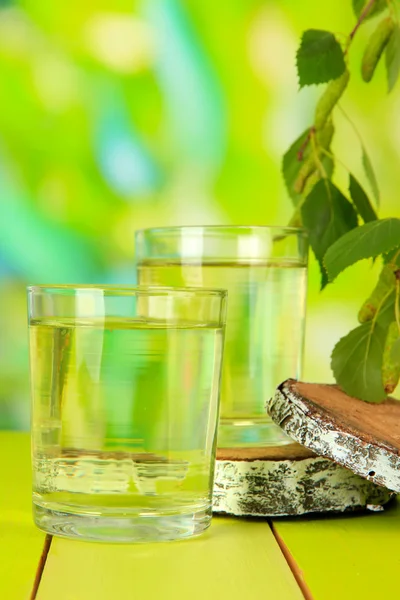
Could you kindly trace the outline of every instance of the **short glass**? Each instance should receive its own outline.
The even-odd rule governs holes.
[[[39,528],[51,534],[101,541],[128,542],[171,540],[199,534],[210,525],[220,382],[227,294],[225,290],[95,286],[34,286],[28,289],[32,412],[33,508],[35,521]]]
[[[218,439],[219,447],[278,445],[291,442],[265,413],[264,405],[278,384],[288,377],[299,378],[301,374],[305,323],[308,247],[306,232],[300,228],[279,227],[212,226],[208,227],[175,227],[143,230],[136,233],[136,254],[138,283],[147,285],[226,287],[229,296],[221,395],[221,418]]]

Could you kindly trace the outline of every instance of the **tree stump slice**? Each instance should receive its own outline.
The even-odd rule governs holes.
[[[293,439],[322,457],[327,457],[369,481],[400,493],[400,402],[390,398],[380,404],[367,403],[347,395],[336,386],[330,385],[304,383],[289,379],[279,386],[273,398],[267,402],[266,408],[274,421]]]
[[[301,515],[310,513],[356,511],[365,509],[382,510],[384,505],[393,497],[393,493],[366,480],[326,458],[317,456],[311,451],[296,443],[278,447],[218,449],[214,487],[213,512],[218,513],[225,513],[238,516],[257,516],[268,517]]]

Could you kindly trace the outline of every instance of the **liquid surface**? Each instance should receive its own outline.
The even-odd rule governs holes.
[[[305,266],[295,262],[233,262],[177,263],[161,261],[147,261],[138,265],[138,280],[141,285],[152,285],[195,286],[224,288],[228,290],[228,310],[224,354],[221,396],[221,424],[218,445],[250,445],[266,442],[272,424],[265,413],[264,405],[278,384],[289,377],[299,378],[301,374],[304,332],[307,270]],[[272,441],[285,440],[272,425],[274,433]]]
[[[138,322],[130,319],[105,320],[71,319],[60,320],[40,319],[32,322],[30,327],[33,409],[32,422],[34,503],[40,510],[96,517],[122,518],[163,517],[210,512],[216,424],[218,408],[218,377],[221,358],[222,330],[214,327],[188,326],[171,328],[159,323]]]

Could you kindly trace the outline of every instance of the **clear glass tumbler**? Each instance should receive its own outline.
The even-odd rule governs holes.
[[[85,286],[33,286],[28,289],[32,402],[33,507],[36,525],[47,533],[91,540],[125,542],[169,540],[199,534],[210,525],[221,368],[227,295],[223,290]]]
[[[301,377],[305,321],[308,245],[306,233],[303,229],[282,227],[211,226],[207,227],[175,227],[143,230],[136,233],[136,253],[138,280],[139,284],[154,285],[223,287],[227,289],[229,296],[221,395],[221,416],[218,440],[219,447],[277,445],[291,442],[265,413],[264,405],[278,384],[288,377]]]

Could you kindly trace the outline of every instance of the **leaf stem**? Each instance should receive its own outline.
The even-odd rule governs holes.
[[[328,197],[330,201],[331,211],[333,214],[332,197],[330,188],[328,184],[328,176],[326,171],[319,157],[318,152],[319,149],[323,149],[321,145],[319,145],[317,150],[317,142],[315,136],[315,128],[310,136],[314,158],[315,162],[323,180],[325,185]]]
[[[343,162],[339,159],[334,154],[330,152],[325,148],[321,146],[320,147],[320,151],[328,157],[340,164],[350,175],[351,173],[351,171],[349,167]]]
[[[360,143],[361,146],[364,147],[364,144],[361,135],[356,126],[352,120],[343,108],[339,102],[337,106],[344,117],[346,119],[353,130]]]
[[[325,169],[321,161],[320,160],[318,153],[318,149],[320,149],[323,147],[319,145],[317,150],[317,145],[315,137],[315,131],[310,134],[311,145],[315,163],[322,177],[326,179],[327,178],[327,174]]]

